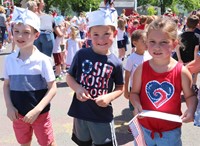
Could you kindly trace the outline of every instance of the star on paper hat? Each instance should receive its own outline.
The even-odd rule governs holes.
[[[93,26],[104,25],[110,25],[115,27],[116,29],[117,27],[117,19],[114,14],[114,11],[116,10],[111,9],[107,8],[109,9],[105,9],[103,8],[101,9],[87,13],[88,20],[88,24],[89,28]]]
[[[12,18],[12,22],[18,23],[22,23],[26,25],[30,25],[31,26],[39,32],[40,32],[40,20],[38,16],[34,13],[31,11],[27,9],[16,7],[14,7],[13,17]]]

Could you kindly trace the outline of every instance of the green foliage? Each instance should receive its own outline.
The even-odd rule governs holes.
[[[81,11],[86,11],[86,12],[90,10],[90,7],[93,11],[94,10],[98,9],[100,4],[101,0],[75,0],[71,1],[71,4],[72,10],[78,13],[83,12]]]
[[[152,6],[148,7],[147,12],[147,14],[151,16],[152,15],[154,15],[158,12],[153,8],[155,7]]]
[[[49,12],[50,8],[53,6],[60,9],[62,13],[71,13],[73,9],[73,11],[78,13],[82,11],[84,11],[86,12],[90,10],[90,7],[93,11],[94,10],[98,9],[99,5],[102,0],[44,0],[45,4],[46,4],[45,11],[48,12]],[[200,0],[138,0],[138,6],[145,5],[149,4],[149,5],[161,7],[162,13],[165,12],[166,7],[169,7],[173,9],[173,11],[178,13],[178,11],[176,8],[177,4],[183,5],[186,10],[190,11],[195,10],[200,8]],[[21,0],[14,0],[15,5],[20,5]]]
[[[183,4],[185,8],[189,11],[196,10],[200,8],[200,1],[198,0],[182,0],[178,1],[179,4]]]

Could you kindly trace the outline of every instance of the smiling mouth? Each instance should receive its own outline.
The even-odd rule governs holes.
[[[24,43],[26,41],[21,41],[19,40],[16,42],[20,43]]]
[[[106,46],[108,44],[97,44],[100,46]]]
[[[163,53],[154,52],[155,55],[161,55]]]

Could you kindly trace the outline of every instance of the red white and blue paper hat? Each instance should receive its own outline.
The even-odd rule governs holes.
[[[107,8],[109,9],[102,8],[101,9],[87,13],[88,22],[88,26],[89,28],[94,26],[103,25],[110,25],[115,27],[116,29],[117,27],[117,19],[115,15],[114,16],[114,11],[116,10],[111,9]]]
[[[22,23],[26,25],[30,25],[31,26],[39,32],[40,32],[40,18],[33,12],[27,9],[16,7],[14,7],[13,17],[12,18],[12,22],[18,23]]]

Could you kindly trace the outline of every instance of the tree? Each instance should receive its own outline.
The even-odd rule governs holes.
[[[185,9],[189,11],[196,10],[200,8],[200,1],[198,0],[176,0],[178,4],[182,4],[185,8]]]
[[[52,1],[52,6],[56,7],[57,8],[61,11],[61,15],[66,15],[66,13],[69,13],[67,14],[72,13],[71,5],[71,1],[73,0],[55,0],[57,1],[53,0],[49,0],[47,1]]]
[[[100,4],[101,0],[72,0],[71,3],[72,10],[78,13],[82,12],[83,11],[87,12],[88,11],[89,11],[91,7],[91,10],[95,10],[98,9]]]
[[[176,4],[182,5],[186,8],[185,9],[189,11],[197,9],[200,7],[200,3],[199,0],[139,0],[138,3],[139,6],[142,5],[150,4],[154,6],[159,6],[161,9],[161,13],[162,15],[165,11],[166,7],[168,7],[172,8],[176,6],[178,5]]]
[[[98,9],[99,5],[102,0],[44,0],[45,4],[46,4],[45,9],[46,13],[47,11],[48,13],[52,5],[53,6],[60,9],[58,10],[61,10],[61,13],[64,14],[67,12],[71,12],[72,9],[75,12],[79,13],[82,11],[89,11],[91,7],[91,10],[95,10]],[[198,0],[138,0],[138,4],[139,6],[149,4],[153,6],[157,6],[161,7],[161,13],[162,15],[165,11],[166,7],[172,8],[172,9],[176,7],[178,5],[176,4],[183,5],[186,10],[191,11],[200,8],[200,1]],[[21,1],[22,0],[14,0],[15,4],[19,6]]]
[[[157,12],[153,6],[151,6],[147,8],[147,14],[151,16],[151,15],[155,15]]]

